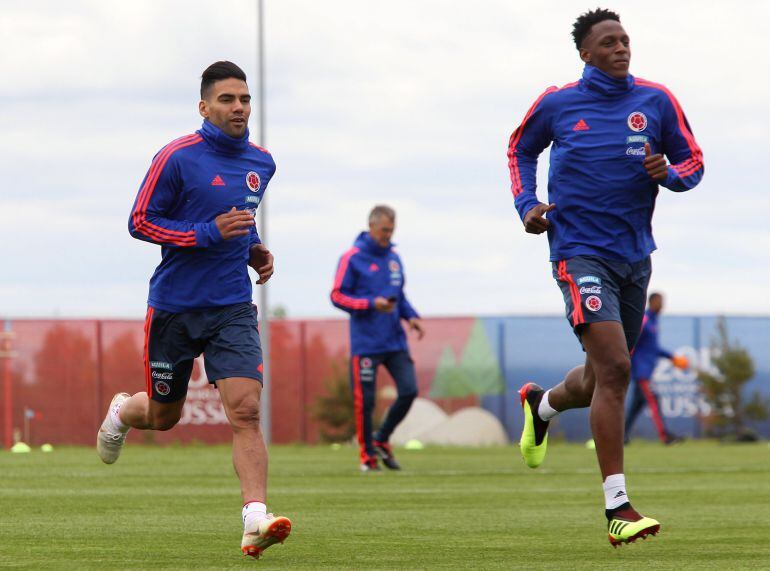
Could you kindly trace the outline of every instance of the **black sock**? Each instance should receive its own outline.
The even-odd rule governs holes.
[[[610,509],[606,509],[605,511],[606,519],[611,520],[616,513],[626,509],[631,508],[630,502],[625,502],[616,508]]]

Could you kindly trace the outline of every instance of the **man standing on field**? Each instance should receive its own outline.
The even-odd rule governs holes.
[[[135,394],[119,393],[113,398],[97,437],[97,453],[107,465],[117,461],[129,429],[170,430],[181,418],[194,359],[204,352],[207,377],[217,388],[233,433],[233,462],[242,488],[244,529],[241,546],[243,553],[257,558],[268,546],[284,541],[291,531],[290,519],[266,513],[267,453],[259,422],[260,399],[262,384],[262,356],[248,265],[259,274],[258,284],[264,284],[273,275],[273,256],[260,240],[253,217],[276,167],[269,152],[249,142],[250,96],[244,72],[232,62],[222,61],[210,65],[202,74],[199,111],[204,120],[201,130],[168,143],[154,158],[139,191],[128,223],[132,237],[161,245],[162,260],[151,279],[145,328],[144,358],[146,390]]]
[[[650,255],[655,246],[651,231],[651,219],[659,185],[679,193],[697,186],[703,174],[703,158],[680,104],[666,87],[629,75],[630,41],[616,13],[598,8],[579,17],[573,26],[573,38],[585,67],[581,79],[560,88],[550,87],[536,101],[510,139],[508,157],[515,205],[528,233],[548,233],[553,274],[563,294],[567,318],[586,352],[586,363],[569,371],[563,381],[547,392],[531,382],[519,390],[526,420],[519,446],[526,463],[535,469],[545,457],[549,420],[567,409],[590,407],[590,422],[602,477],[610,544],[615,545],[659,532],[659,521],[640,515],[629,503],[623,464],[623,438],[624,402],[631,367],[629,354],[640,334],[651,270]],[[536,195],[536,167],[538,155],[551,144],[548,204],[540,203]]]
[[[419,316],[407,299],[404,292],[405,277],[402,263],[391,242],[395,226],[396,212],[388,206],[378,205],[369,213],[369,231],[360,233],[353,246],[340,259],[330,299],[334,305],[350,314],[351,365],[351,385],[353,390],[357,435],[360,448],[360,467],[363,472],[379,471],[378,457],[391,471],[400,469],[389,443],[390,435],[407,414],[417,394],[416,374],[401,321],[405,320],[421,339],[424,333]],[[397,389],[397,398],[390,408],[382,425],[376,433],[372,435],[372,415],[375,405],[377,368],[384,366],[394,379]]]

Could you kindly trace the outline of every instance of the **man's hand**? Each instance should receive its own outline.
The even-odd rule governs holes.
[[[672,360],[673,366],[681,370],[685,370],[689,369],[689,361],[686,356],[679,355],[675,355]]]
[[[649,176],[659,182],[665,181],[668,175],[668,165],[666,160],[662,154],[651,154],[651,148],[649,143],[645,143],[645,156],[643,164]]]
[[[527,212],[523,221],[526,233],[540,234],[549,229],[550,224],[544,215],[556,208],[556,204],[545,204],[539,203]]]
[[[385,313],[389,313],[393,312],[396,306],[396,302],[381,296],[377,296],[374,300],[374,307],[376,311]]]
[[[258,284],[263,284],[267,282],[273,274],[274,270],[273,264],[274,260],[273,256],[267,248],[262,244],[253,244],[250,249],[250,253],[249,266],[253,268],[259,275],[259,280],[255,282]]]
[[[409,326],[410,330],[416,331],[418,336],[418,340],[420,340],[425,336],[425,331],[422,326],[420,319],[415,317],[409,320]]]
[[[224,240],[228,240],[236,237],[248,235],[250,231],[249,228],[255,225],[254,214],[248,210],[237,210],[234,206],[230,211],[220,215],[215,218],[215,222],[218,229]]]

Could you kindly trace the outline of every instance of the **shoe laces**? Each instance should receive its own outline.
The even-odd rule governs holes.
[[[119,432],[115,433],[111,432],[107,432],[106,435],[109,439],[116,443],[122,442],[125,439],[126,435],[125,433],[121,433]]]

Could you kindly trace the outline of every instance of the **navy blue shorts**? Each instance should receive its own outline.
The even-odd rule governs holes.
[[[195,358],[203,352],[206,374],[210,384],[214,384],[217,380],[233,377],[252,378],[262,382],[262,352],[257,326],[257,308],[248,302],[218,308],[192,312],[172,313],[148,307],[145,325],[145,343],[144,358],[147,392],[151,399],[164,403],[175,402],[185,397]]]
[[[594,256],[577,256],[566,260],[552,263],[553,275],[562,291],[566,307],[566,316],[579,340],[583,328],[587,324],[606,321],[616,321],[622,323],[629,351],[634,347],[640,334],[646,305],[647,289],[651,274],[651,262],[649,256],[643,260],[633,263],[617,262]]]

